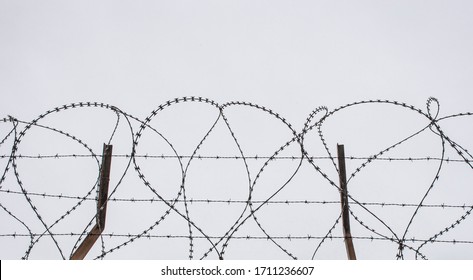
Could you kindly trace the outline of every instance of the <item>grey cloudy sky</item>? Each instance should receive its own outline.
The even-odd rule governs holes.
[[[331,108],[355,101],[373,99],[386,99],[402,101],[424,109],[426,100],[431,96],[437,97],[441,105],[441,115],[473,111],[473,2],[467,1],[188,1],[0,1],[0,118],[11,115],[26,121],[55,106],[80,101],[97,101],[109,103],[143,119],[162,102],[182,96],[204,96],[221,103],[236,100],[252,102],[269,107],[284,116],[300,130],[310,111],[323,104]],[[461,129],[452,124],[451,131],[465,143],[472,140],[472,133],[465,131],[469,122],[463,121]],[[386,132],[416,131],[391,119]],[[341,135],[331,138],[331,145],[339,141],[346,142],[357,132],[348,128],[346,139]],[[370,113],[355,110],[360,122],[371,119]],[[327,252],[322,258],[343,258],[343,250],[340,255]],[[240,115],[235,122],[244,129],[247,120]],[[372,252],[370,258],[387,258],[393,256]],[[330,131],[348,127],[341,120]],[[380,151],[376,148],[359,147],[360,152]],[[265,149],[256,145],[249,154]],[[367,140],[362,139],[351,143],[359,146]],[[75,124],[85,121],[77,118]],[[302,258],[311,258],[309,253]]]
[[[422,105],[428,96],[437,96],[447,108],[466,110],[472,87],[471,74],[473,70],[472,4],[468,1],[273,1],[9,1],[1,1],[0,89],[5,97],[1,110],[14,114],[21,108],[33,114],[49,108],[51,104],[67,103],[73,100],[97,100],[110,102],[137,112],[149,112],[155,104],[177,96],[200,95],[220,101],[239,99],[265,104],[280,112],[291,115],[301,112],[305,115],[318,105],[337,105],[355,100],[375,98],[395,98]]]

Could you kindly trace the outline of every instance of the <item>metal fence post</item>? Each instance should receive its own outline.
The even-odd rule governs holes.
[[[338,160],[339,171],[340,187],[340,191],[342,214],[342,220],[344,239],[348,260],[356,260],[356,256],[355,251],[353,244],[352,237],[350,229],[349,214],[349,210],[347,190],[347,186],[346,171],[345,160],[344,145],[337,144]]]
[[[104,144],[103,148],[103,152],[100,176],[99,187],[99,193],[97,205],[96,224],[88,234],[81,244],[71,256],[71,260],[83,260],[105,228],[106,213],[108,194],[109,182],[112,151],[113,146],[111,145]]]

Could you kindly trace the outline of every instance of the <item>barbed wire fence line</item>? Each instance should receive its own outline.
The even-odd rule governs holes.
[[[0,161],[2,173],[0,181],[0,241],[3,258],[52,258],[69,259],[88,235],[94,235],[92,228],[99,214],[97,209],[103,157],[100,148],[103,143],[114,146],[107,204],[107,223],[87,257],[94,259],[160,258],[165,259],[336,259],[345,258],[341,224],[339,170],[334,144],[342,140],[348,151],[360,151],[345,157],[351,170],[348,175],[348,198],[353,240],[360,258],[428,259],[433,258],[472,258],[473,208],[473,191],[471,187],[473,156],[467,148],[471,135],[461,136],[469,128],[461,123],[471,121],[472,112],[440,116],[440,104],[435,98],[429,98],[425,110],[398,101],[372,100],[350,103],[331,110],[322,106],[311,112],[299,130],[278,113],[258,104],[237,101],[221,104],[202,97],[183,97],[165,102],[142,119],[109,104],[90,102],[74,103],[50,109],[29,122],[10,115],[0,120]],[[356,120],[366,113],[368,122]],[[341,130],[350,131],[346,136],[337,134]],[[388,117],[395,112],[399,117]]]

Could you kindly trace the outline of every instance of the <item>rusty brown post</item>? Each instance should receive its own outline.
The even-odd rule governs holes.
[[[96,224],[88,234],[81,244],[72,255],[70,259],[73,260],[83,260],[105,228],[106,211],[107,205],[109,183],[111,162],[112,150],[113,146],[111,145],[104,144],[103,148],[103,152],[101,168],[100,175],[99,188],[99,192],[97,205]]]
[[[342,217],[342,222],[344,238],[345,245],[348,259],[351,260],[356,260],[356,256],[351,234],[350,228],[349,215],[349,211],[347,187],[346,171],[345,160],[344,145],[337,144],[338,160],[339,171],[340,189]]]

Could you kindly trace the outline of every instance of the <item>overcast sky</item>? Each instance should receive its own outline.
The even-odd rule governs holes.
[[[237,99],[262,103],[291,116],[301,112],[305,115],[317,105],[337,105],[355,100],[375,98],[395,98],[421,105],[429,95],[438,97],[447,108],[466,110],[472,87],[473,21],[471,17],[473,6],[469,1],[302,1],[19,1],[1,1],[0,89],[5,98],[1,110],[17,114],[20,109],[33,114],[49,108],[53,104],[67,103],[76,100],[97,100],[110,102],[138,113],[147,113],[158,103],[177,96],[200,95],[222,101]]]
[[[143,119],[168,99],[185,96],[203,96],[221,103],[235,100],[252,102],[269,107],[286,118],[299,130],[311,111],[323,104],[331,109],[355,101],[374,99],[387,99],[405,102],[425,110],[425,102],[431,96],[439,98],[442,116],[473,110],[473,3],[469,1],[164,1],[0,1],[0,118],[11,115],[23,120],[29,120],[58,105],[81,101],[106,102]],[[386,120],[393,135],[408,135],[425,125],[425,119],[408,119],[410,112]],[[451,122],[450,131],[465,145],[473,139],[466,120],[457,123]],[[346,136],[331,137],[331,149],[339,141],[346,143],[357,132],[341,119],[328,128],[331,132],[348,128]],[[372,131],[371,136],[349,143],[361,152],[372,153],[387,145],[374,145],[370,142],[377,133]],[[355,108],[352,113],[340,116],[357,123],[372,119],[371,112]],[[243,132],[251,117],[251,113],[235,114],[234,122]],[[247,138],[255,143],[247,154],[264,153],[266,142]],[[340,254],[325,253],[321,258],[344,258],[343,244],[339,243]],[[176,127],[179,123],[179,110],[169,117],[167,124]],[[375,252],[367,257],[391,258],[395,250],[385,255]],[[191,152],[196,144],[192,143],[187,149],[182,143],[183,154]],[[237,251],[233,258],[247,258],[247,254]],[[108,132],[113,128],[113,114],[109,115]],[[2,124],[2,139],[11,127]],[[288,128],[280,128],[286,134],[280,139],[289,140]],[[227,151],[223,143],[213,153]],[[432,136],[437,148],[433,154],[438,156],[438,139]],[[413,125],[409,128],[398,124],[400,120]],[[99,154],[101,141],[92,145]],[[74,125],[80,124],[81,116],[75,116]],[[301,258],[310,258],[312,253],[304,252]],[[175,141],[182,141],[183,135],[176,134]],[[439,254],[438,258],[456,258]],[[288,257],[284,254],[272,256],[278,258]],[[418,145],[431,146],[420,140]],[[93,131],[101,131],[98,123]],[[45,255],[57,259],[57,254]],[[472,259],[472,254],[460,255]],[[471,169],[463,168],[464,172],[471,173]],[[383,110],[378,110],[379,117],[383,115]],[[157,147],[154,153],[163,153]],[[170,257],[182,258],[187,254]],[[406,151],[419,149],[411,147]]]

